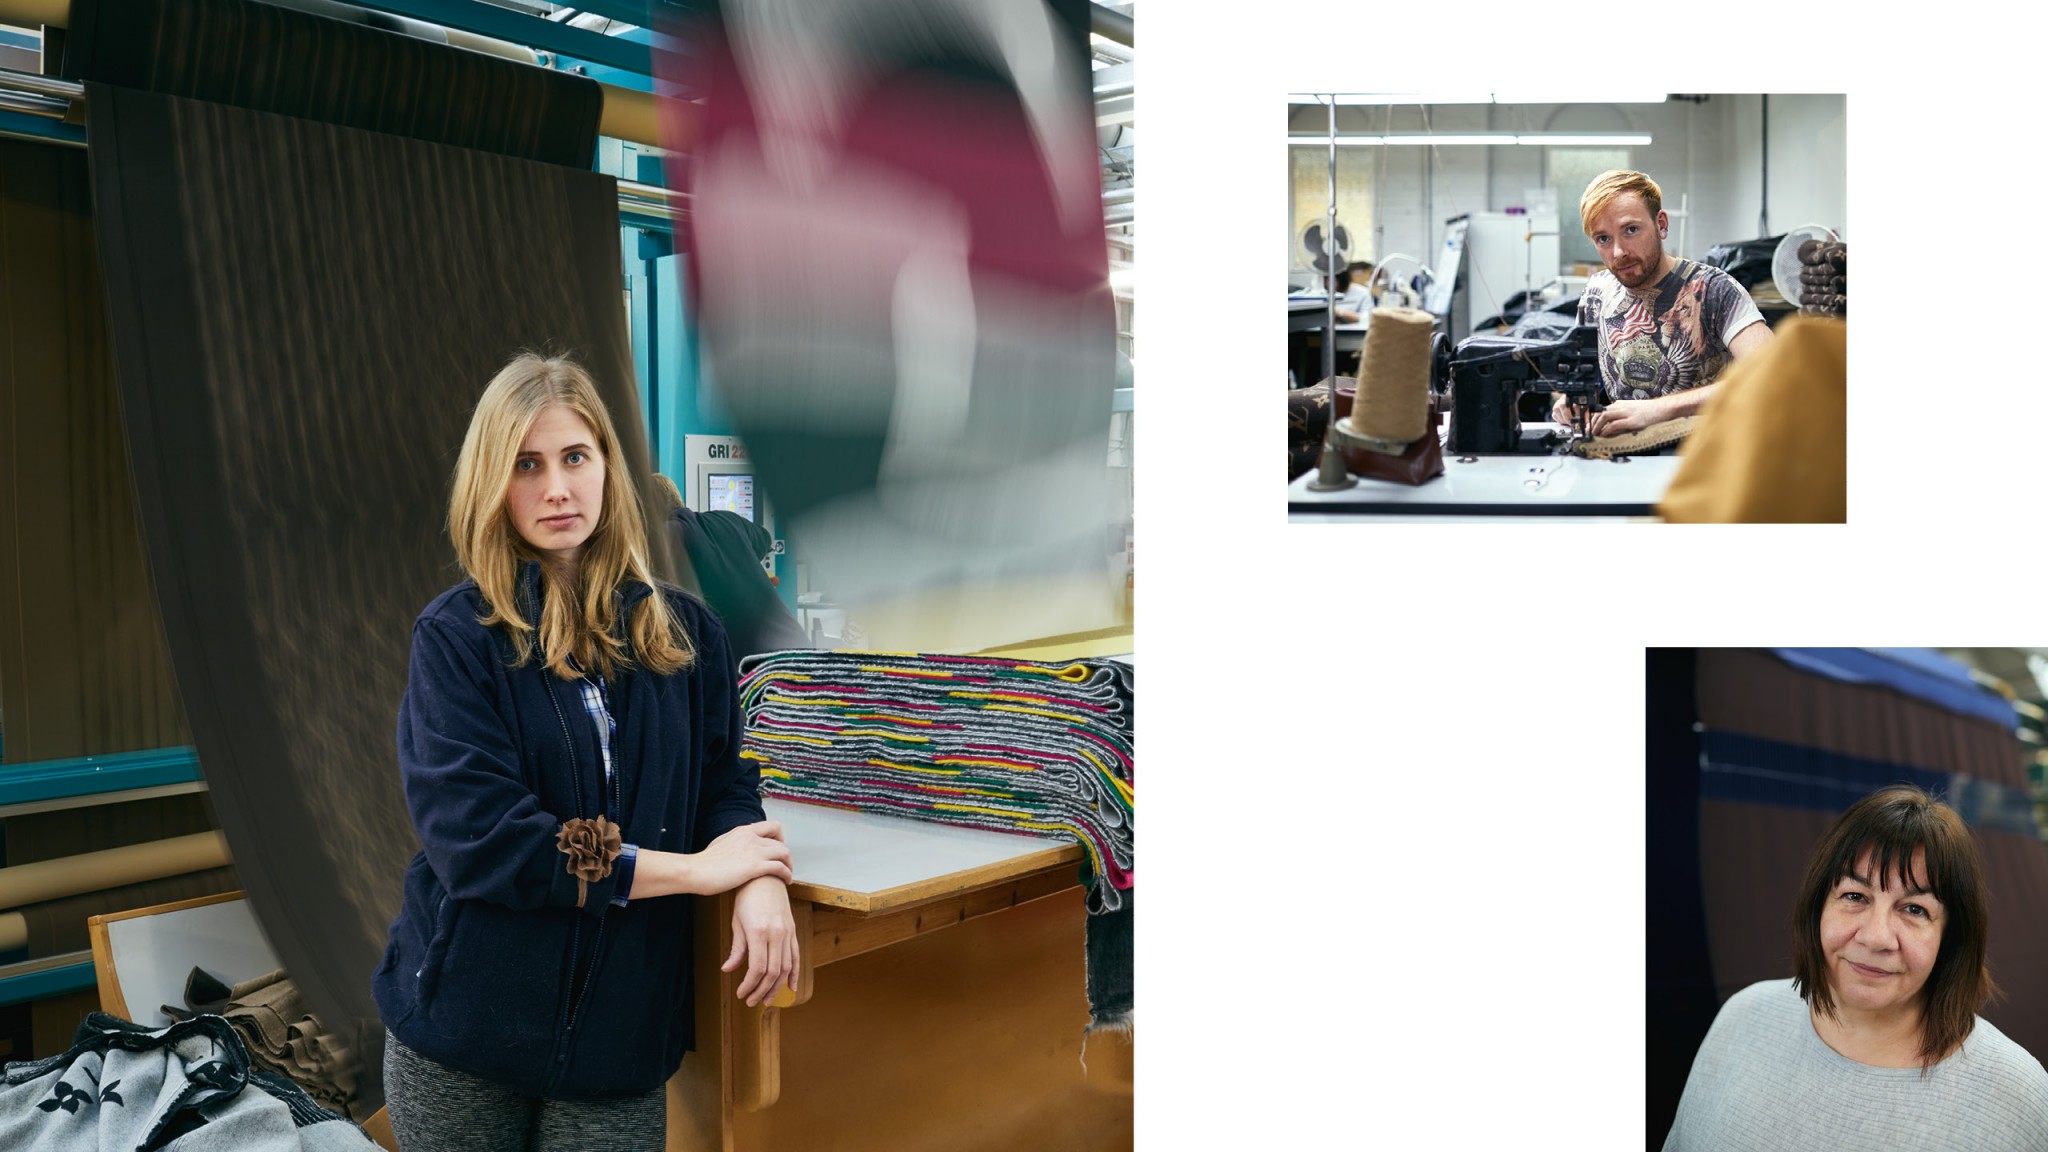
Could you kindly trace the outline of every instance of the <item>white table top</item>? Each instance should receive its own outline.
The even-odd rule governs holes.
[[[944,825],[769,798],[762,800],[768,818],[781,823],[796,866],[792,895],[815,902],[871,911],[909,904],[1020,875],[1069,859],[1077,864],[1084,851],[1074,842]]]
[[[1651,516],[1681,462],[1674,456],[1634,457],[1625,462],[1536,455],[1486,456],[1463,463],[1446,449],[1444,474],[1418,487],[1375,479],[1359,479],[1354,487],[1325,493],[1307,489],[1316,476],[1313,470],[1289,484],[1289,514],[1377,514],[1544,516]]]

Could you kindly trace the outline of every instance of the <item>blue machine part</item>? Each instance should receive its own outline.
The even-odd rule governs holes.
[[[1774,648],[1769,650],[1784,662],[1807,672],[1845,683],[1880,685],[1962,715],[1980,718],[2010,732],[2018,721],[2012,703],[1975,681],[1966,667],[1931,650],[1898,648]]]
[[[204,779],[193,747],[177,747],[81,757],[72,759],[0,764],[0,806],[198,781]]]
[[[41,140],[45,139],[83,146],[87,143],[84,126],[68,124],[43,116],[0,109],[0,136],[24,137]]]
[[[0,1005],[11,1005],[93,988],[98,982],[93,962],[86,961],[8,976],[0,976]]]

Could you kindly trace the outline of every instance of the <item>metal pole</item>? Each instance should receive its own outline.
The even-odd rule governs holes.
[[[1768,94],[1762,96],[1762,193],[1759,223],[1758,238],[1769,236],[1768,212]]]
[[[1335,318],[1336,248],[1336,147],[1335,100],[1331,98],[1328,105],[1329,200],[1325,234],[1326,278],[1326,324],[1323,353],[1324,379],[1331,381],[1332,422],[1334,425],[1335,397],[1335,364],[1336,322]]]
[[[1349,474],[1335,441],[1338,420],[1336,407],[1335,360],[1336,327],[1335,316],[1336,249],[1335,229],[1336,221],[1336,131],[1334,94],[1328,97],[1329,167],[1329,203],[1326,218],[1325,244],[1326,272],[1326,326],[1324,330],[1324,378],[1329,384],[1329,417],[1316,476],[1307,486],[1311,491],[1326,492],[1354,487],[1356,482]]]

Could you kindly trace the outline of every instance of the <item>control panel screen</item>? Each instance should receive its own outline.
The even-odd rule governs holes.
[[[709,474],[707,478],[706,510],[722,510],[736,513],[751,521],[755,520],[753,475],[743,474]]]

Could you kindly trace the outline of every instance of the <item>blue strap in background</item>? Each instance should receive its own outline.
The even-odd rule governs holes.
[[[1701,732],[1701,799],[1839,812],[1866,794],[1891,784],[1913,783],[1953,807],[1971,827],[2038,836],[2032,799],[2024,791],[1963,774],[1941,772],[1710,728]]]
[[[2017,728],[2016,714],[2010,701],[1975,681],[1966,667],[1928,648],[1770,648],[1770,652],[1795,668],[1843,683],[1881,685],[1963,716],[1985,719],[2008,732]]]

